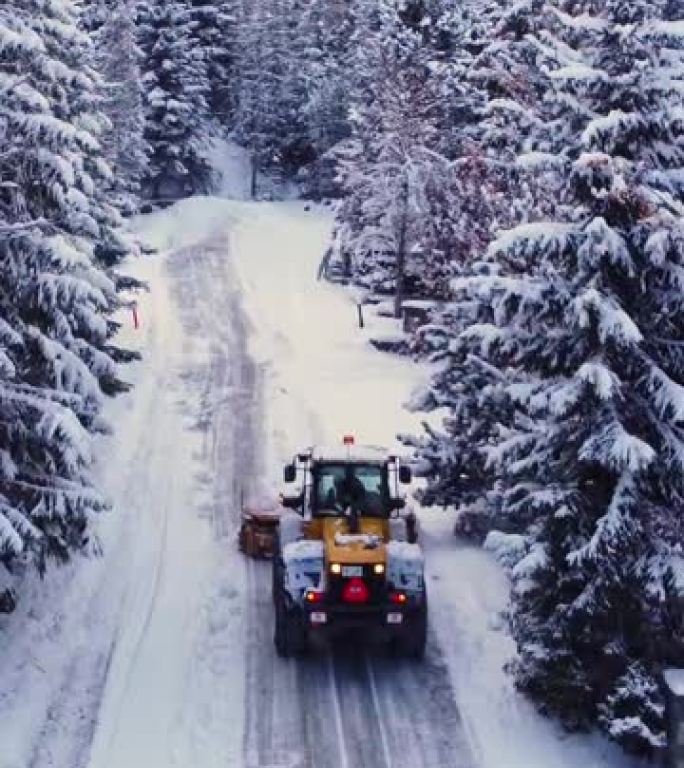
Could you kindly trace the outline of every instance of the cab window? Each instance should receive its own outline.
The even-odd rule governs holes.
[[[342,514],[350,505],[355,508],[364,516],[387,517],[388,499],[387,469],[380,465],[348,465],[331,463],[319,465],[315,473],[314,486],[314,513],[322,516]]]

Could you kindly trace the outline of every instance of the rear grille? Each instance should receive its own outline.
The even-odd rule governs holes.
[[[362,578],[368,587],[370,594],[370,598],[367,605],[378,605],[384,602],[386,598],[387,592],[386,582],[384,573],[379,575],[374,573],[372,565],[364,565]],[[343,589],[350,578],[328,573],[328,585],[327,597],[330,602],[337,603],[341,603]]]

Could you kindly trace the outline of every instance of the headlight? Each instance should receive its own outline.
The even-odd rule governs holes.
[[[342,573],[342,567],[340,563],[333,563],[330,565],[330,569],[331,573],[338,575]]]
[[[384,574],[385,570],[385,565],[382,563],[376,563],[373,567],[374,572],[376,575],[380,575]]]

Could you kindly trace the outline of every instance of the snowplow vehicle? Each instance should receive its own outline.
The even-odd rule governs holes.
[[[399,495],[399,485],[411,482],[410,468],[381,449],[353,445],[348,439],[344,446],[331,449],[317,448],[296,456],[293,462],[285,467],[284,480],[290,484],[299,480],[298,490],[282,499],[287,511],[281,516],[273,561],[273,594],[275,610],[275,644],[278,654],[285,657],[304,653],[311,643],[344,635],[353,638],[388,643],[398,655],[419,659],[424,655],[427,630],[427,601],[422,550],[417,542],[417,524],[415,516],[405,511],[405,500]]]
[[[240,527],[238,535],[238,545],[241,551],[247,555],[256,559],[271,558],[274,553],[278,527],[282,510],[279,505],[263,502],[259,504],[253,504],[243,507]]]

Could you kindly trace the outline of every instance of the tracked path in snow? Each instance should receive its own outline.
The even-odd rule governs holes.
[[[245,651],[245,768],[474,768],[474,761],[439,646],[432,635],[424,663],[386,657],[381,650],[362,648],[337,648],[315,652],[302,659],[280,660],[273,646],[273,614],[270,563],[247,561],[247,645]],[[269,361],[273,368],[291,363],[290,352],[293,339],[281,336],[277,313],[288,314],[296,329],[317,324],[323,329],[329,321],[325,306],[310,305],[310,290],[302,289],[301,280],[314,280],[296,261],[309,224],[301,215],[289,215],[276,207],[252,206],[253,221],[242,234],[233,239],[236,257],[249,264],[263,256],[262,241],[278,244],[278,251],[265,254],[273,275],[263,275],[265,286],[257,284],[251,289],[267,291],[276,308],[276,346],[281,346],[281,357]],[[308,438],[325,441],[325,419],[300,392],[277,385],[287,398],[287,420],[305,425]],[[273,403],[266,403],[262,418],[270,422],[272,432],[258,445],[273,460],[278,451],[266,443],[279,437],[294,451],[296,436],[280,433],[284,426],[274,422]],[[326,357],[315,358],[320,350],[312,346],[308,363],[323,380],[332,380],[334,388],[345,386],[334,382],[334,370],[326,371]],[[268,476],[278,475],[280,467],[268,467],[261,465]],[[279,380],[278,370],[271,370],[271,382]],[[326,354],[336,353],[323,342]]]
[[[249,567],[250,608],[248,614],[249,642],[246,658],[246,701],[245,768],[352,768],[359,766],[378,768],[474,768],[473,759],[439,647],[431,636],[426,660],[420,663],[384,656],[382,649],[336,647],[328,651],[317,649],[305,658],[286,660],[276,657],[272,641],[273,627],[269,564],[254,562]]]
[[[240,765],[242,758],[242,682],[236,675],[243,665],[245,584],[243,563],[234,547],[239,478],[256,477],[255,449],[260,437],[250,430],[259,422],[253,415],[260,410],[255,373],[244,351],[246,332],[229,266],[227,245],[208,236],[205,242],[176,248],[159,258],[158,270],[151,282],[151,300],[143,307],[143,322],[157,329],[145,351],[146,365],[160,373],[153,382],[137,455],[130,464],[129,490],[117,503],[134,503],[143,535],[132,540],[125,572],[116,575],[127,580],[119,627],[87,762],[88,768],[182,768]]]
[[[460,768],[471,768],[473,761],[438,644],[432,636],[427,658],[422,664],[390,658],[370,649],[337,649],[316,652],[300,660],[280,660],[274,650],[270,564],[242,558],[234,551],[241,499],[259,488],[265,477],[273,475],[270,426],[273,430],[261,367],[249,356],[247,338],[260,329],[251,327],[242,309],[242,286],[232,266],[231,248],[249,247],[249,241],[232,237],[235,221],[215,226],[202,242],[171,252],[167,266],[171,297],[182,328],[180,377],[185,381],[185,400],[199,393],[199,408],[186,401],[186,413],[196,412],[196,425],[203,439],[198,464],[209,483],[207,502],[219,558],[218,571],[208,574],[228,588],[232,582],[239,590],[243,680],[231,679],[230,670],[218,665],[218,674],[203,677],[177,717],[179,735],[174,749],[167,752],[172,764],[189,768],[237,764],[224,759],[234,753],[236,736],[242,740],[241,761],[245,768]],[[302,400],[293,400],[294,420],[306,422],[314,433],[321,429],[320,417]],[[209,602],[203,619],[211,624],[225,614],[226,601]],[[303,297],[285,294],[289,286],[285,281],[279,299],[285,311]],[[260,223],[278,241],[275,229],[284,222],[279,216],[267,218]],[[213,643],[228,642],[228,626],[220,623]],[[241,718],[227,719],[237,704],[242,710]],[[217,670],[210,648],[205,667]],[[202,660],[207,652],[203,645],[193,648]],[[198,659],[186,661],[190,672],[197,666]],[[208,724],[199,722],[208,710],[211,714]],[[129,738],[123,730],[118,736],[123,742]],[[248,260],[253,256],[247,251],[239,256]],[[162,612],[160,625],[169,622]],[[227,709],[221,702],[233,701]],[[120,768],[117,763],[102,768]]]

